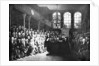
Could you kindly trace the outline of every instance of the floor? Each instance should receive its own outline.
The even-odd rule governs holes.
[[[21,58],[16,61],[72,61],[77,60],[69,56],[65,57],[63,57],[55,55],[48,55],[48,52],[44,52],[46,53],[36,54],[38,55],[33,55],[22,58]]]

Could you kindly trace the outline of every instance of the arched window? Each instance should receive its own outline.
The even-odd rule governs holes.
[[[53,28],[61,28],[61,13],[59,12],[54,12],[52,16],[53,18]]]
[[[71,13],[70,12],[66,12],[65,14],[64,12],[64,24],[66,28],[70,28],[71,26]]]
[[[75,12],[74,17],[74,28],[80,28],[81,26],[82,15],[81,12]]]

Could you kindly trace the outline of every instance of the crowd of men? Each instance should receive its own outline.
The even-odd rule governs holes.
[[[53,31],[49,31],[39,30],[41,31],[37,30],[29,29],[25,28],[25,30],[23,26],[17,26],[19,27],[14,26],[10,28],[9,33],[9,58],[10,56],[9,60],[16,60],[16,59],[31,55],[36,55],[34,54],[42,53],[46,51],[46,47],[48,46],[45,45],[46,41],[50,41],[57,40],[59,36],[58,32]]]
[[[80,34],[76,32],[74,32],[74,37],[73,42],[74,46],[73,44],[74,47],[72,47],[76,50],[74,51],[78,57],[82,60],[90,60],[90,33],[89,32]]]
[[[9,51],[10,55],[9,53],[10,60],[15,60],[19,58],[25,57],[26,56],[35,54],[39,53],[44,52],[44,48],[45,34],[43,31],[38,31],[34,30],[30,29],[32,30],[26,29],[24,31],[24,27],[23,26],[15,27],[15,26],[11,28],[9,34],[10,32],[9,37],[9,43],[10,41],[9,45],[10,43],[9,47]]]
[[[15,27],[11,27],[9,31],[9,60],[17,60],[17,59],[25,57],[25,56],[34,55],[36,54],[45,52],[47,49],[47,51],[55,53],[56,52],[61,54],[63,53],[67,54],[67,53],[72,51],[72,49],[74,53],[75,52],[80,58],[85,57],[86,60],[86,57],[88,61],[90,56],[90,52],[89,54],[90,50],[90,33],[87,33],[79,34],[75,32],[74,32],[73,36],[75,37],[72,39],[68,37],[66,37],[61,34],[57,31],[53,31],[37,30],[29,29],[25,28],[25,30],[23,26],[17,26],[19,27],[13,26]]]

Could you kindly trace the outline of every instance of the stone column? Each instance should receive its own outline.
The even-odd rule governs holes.
[[[30,28],[31,16],[29,16],[28,19],[28,28],[30,31]]]
[[[25,33],[25,22],[26,14],[23,14],[23,19],[24,31]]]
[[[39,19],[38,26],[38,30],[40,30],[40,26],[41,22],[40,24],[41,21]]]

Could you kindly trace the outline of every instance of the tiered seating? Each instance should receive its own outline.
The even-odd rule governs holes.
[[[75,55],[80,59],[83,60],[90,60],[90,34],[89,32],[81,34],[77,33],[74,33],[73,38],[74,39],[70,39],[69,37],[62,36],[62,34],[60,32],[56,31],[52,31],[36,30],[30,29],[30,30],[25,28],[25,30],[24,32],[24,28],[21,26],[17,27],[14,27],[10,29],[9,36],[9,58],[10,56],[9,60],[15,60],[19,58],[22,58],[26,56],[33,55],[40,53],[42,53],[46,51],[46,49],[47,47],[47,51],[50,53],[55,54],[59,54],[63,55],[70,54],[71,52],[71,50],[74,54]]]
[[[34,55],[38,53],[44,52],[43,49],[44,51],[44,46],[45,36],[45,32],[41,31],[34,30],[30,29],[32,30],[27,29],[26,28],[24,32],[24,28],[21,26],[18,27],[14,27],[10,29],[9,40],[9,58],[10,56],[9,60],[16,60],[16,59],[24,57],[30,55]]]

